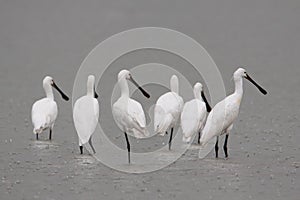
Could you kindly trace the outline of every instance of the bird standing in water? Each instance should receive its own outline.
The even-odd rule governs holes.
[[[73,118],[76,131],[77,131],[79,142],[80,153],[83,154],[83,145],[87,143],[87,141],[90,145],[93,151],[93,153],[96,153],[94,146],[93,148],[92,139],[92,135],[94,132],[96,128],[98,122],[99,116],[99,104],[97,100],[98,96],[95,90],[95,78],[93,75],[89,75],[91,76],[88,76],[87,85],[87,93],[86,95],[81,97],[75,102],[73,112]]]
[[[183,133],[183,142],[190,143],[194,135],[194,134],[198,133],[198,145],[200,142],[200,133],[205,123],[207,115],[207,113],[211,111],[211,107],[208,103],[203,91],[203,87],[201,83],[196,83],[194,86],[194,96],[195,98],[185,103],[183,109],[181,116],[181,125]]]
[[[202,131],[202,134],[200,140],[200,145],[205,146],[209,140],[216,136],[217,137],[215,147],[215,154],[218,159],[218,152],[219,148],[218,146],[219,136],[225,134],[225,141],[223,147],[226,159],[228,156],[227,146],[229,134],[233,127],[233,122],[237,119],[243,94],[243,78],[247,79],[256,86],[259,90],[261,92],[265,95],[267,94],[267,91],[257,84],[248,74],[245,69],[239,67],[234,73],[233,77],[235,84],[235,89],[234,93],[228,96],[220,102],[216,104],[208,116],[206,123]],[[199,153],[199,157],[204,157],[201,155],[201,151],[205,152],[200,149]]]
[[[58,110],[56,102],[54,101],[54,97],[52,87],[56,89],[61,95],[64,100],[68,101],[69,99],[67,95],[56,85],[52,77],[48,76],[46,76],[43,81],[43,87],[46,94],[46,97],[41,99],[37,101],[33,104],[31,113],[32,121],[33,127],[34,125],[33,133],[36,134],[36,138],[38,141],[39,137],[39,134],[43,132],[45,130],[49,128],[50,129],[49,134],[49,140],[53,139],[52,138],[52,132],[54,125],[55,121],[57,117]]]
[[[178,79],[176,75],[173,75],[170,80],[170,89],[171,91],[166,93],[159,97],[156,103],[154,111],[154,129],[155,133],[158,133],[163,136],[166,134],[169,129],[171,129],[170,132],[171,130],[169,141],[169,150],[171,150],[172,139],[173,135],[173,130],[174,128],[177,124],[180,118],[184,102],[181,96],[179,96],[179,83]]]
[[[133,133],[134,137],[139,138],[143,138],[149,135],[146,129],[146,120],[144,112],[141,104],[135,100],[130,98],[129,95],[128,80],[132,82],[143,94],[145,97],[150,98],[150,95],[140,86],[138,84],[133,78],[131,74],[128,70],[121,70],[118,75],[118,83],[120,87],[121,91],[121,95],[119,99],[113,104],[112,111],[113,116],[117,125],[124,133],[126,141],[128,154],[128,163],[131,163],[130,156],[130,150],[131,152],[130,145],[128,135],[127,133]]]

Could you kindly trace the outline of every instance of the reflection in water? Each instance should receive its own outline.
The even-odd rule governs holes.
[[[58,148],[59,148],[59,144],[54,142],[49,141],[35,140],[34,139],[32,147],[35,149],[39,150],[46,149],[49,151],[52,151]],[[43,152],[41,153],[45,153],[47,152]]]
[[[75,156],[74,163],[74,164],[81,165],[88,165],[92,164],[97,163],[97,162],[92,155],[77,155],[79,156]]]

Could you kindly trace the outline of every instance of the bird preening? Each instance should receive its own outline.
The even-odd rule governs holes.
[[[185,103],[179,92],[179,81],[176,75],[171,76],[170,81],[170,91],[162,95],[157,99],[154,110],[154,128],[153,132],[163,136],[170,133],[168,145],[169,150],[171,151],[173,134],[174,129],[177,125],[181,126],[183,136],[182,137],[183,143],[192,143],[195,135],[198,134],[198,139],[197,141],[200,146],[199,157],[203,158],[207,143],[216,137],[214,146],[215,152],[215,157],[218,158],[219,142],[219,136],[225,135],[225,141],[223,147],[226,159],[228,156],[228,150],[227,146],[229,135],[238,116],[243,94],[243,78],[249,81],[257,87],[260,92],[266,95],[267,91],[262,88],[259,84],[250,77],[244,68],[238,68],[233,75],[235,89],[233,93],[212,107],[209,104],[204,92],[202,83],[197,82],[193,88],[194,98]],[[144,88],[136,82],[130,71],[124,69],[119,72],[117,78],[117,82],[121,90],[121,94],[118,100],[112,105],[112,115],[117,125],[124,135],[127,151],[128,163],[131,163],[131,148],[128,134],[136,138],[145,138],[150,136],[146,126],[146,119],[143,107],[141,103],[131,98],[129,92],[128,81],[135,85],[146,98],[150,98],[150,94],[144,90]],[[83,152],[83,146],[88,142],[94,154],[96,153],[96,149],[93,145],[92,138],[97,126],[99,117],[99,110],[98,95],[95,89],[95,76],[89,75],[87,79],[86,86],[87,90],[85,95],[76,100],[73,109],[73,119],[75,128],[78,135],[78,143],[81,155]],[[40,135],[44,130],[49,129],[49,140],[52,140],[52,133],[58,110],[57,105],[54,99],[52,88],[56,89],[64,100],[69,101],[68,96],[57,86],[52,77],[46,76],[43,81],[43,86],[46,96],[33,104],[31,113],[33,126],[33,132],[38,140]]]

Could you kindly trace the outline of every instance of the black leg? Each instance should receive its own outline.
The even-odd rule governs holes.
[[[167,135],[168,133],[166,130],[165,134]]]
[[[39,137],[37,132],[36,136],[36,140],[39,140]]]
[[[200,130],[198,134],[198,139],[197,143],[200,144],[200,139],[201,135]]]
[[[90,145],[92,149],[94,154],[96,153],[96,152],[93,146],[92,141],[92,137],[90,137],[89,142]]]
[[[80,154],[83,154],[83,146],[79,146],[80,150]]]
[[[227,145],[229,134],[226,134],[225,139],[224,146],[223,147],[225,155],[225,158],[229,158],[228,157]]]
[[[128,138],[128,136],[126,132],[124,132],[127,146],[128,154],[128,162],[130,165],[130,144]]]
[[[217,140],[215,146],[215,153],[217,159],[218,157],[218,151],[219,149],[218,144],[219,136],[217,136]]]
[[[52,128],[50,128],[49,135],[49,140],[52,140]]]
[[[171,128],[171,132],[169,140],[169,150],[171,150],[172,139],[173,133],[173,128]]]

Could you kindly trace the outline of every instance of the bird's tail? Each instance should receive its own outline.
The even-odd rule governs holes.
[[[149,136],[150,135],[148,131],[144,126],[143,128],[137,129],[133,129],[132,131],[135,137],[138,138],[145,138]]]
[[[43,128],[45,127],[41,126],[38,128],[34,128],[33,131],[34,134],[38,134],[43,133],[41,132],[45,129]]]
[[[165,134],[172,122],[173,118],[171,114],[168,114],[164,116],[157,127],[156,126],[156,131],[154,131],[162,136],[166,135]]]
[[[216,141],[216,137],[214,137],[209,140],[204,142],[200,140],[200,145],[201,147],[199,151],[199,155],[198,155],[200,159],[203,159],[204,158],[214,149]]]
[[[183,136],[182,141],[186,143],[190,143],[192,139],[192,137],[190,136],[186,137],[184,133]]]
[[[50,118],[48,115],[47,117],[39,116],[40,117],[35,117],[35,119],[33,123],[34,127],[33,132],[35,134],[39,134],[41,133],[49,127],[50,119]]]

